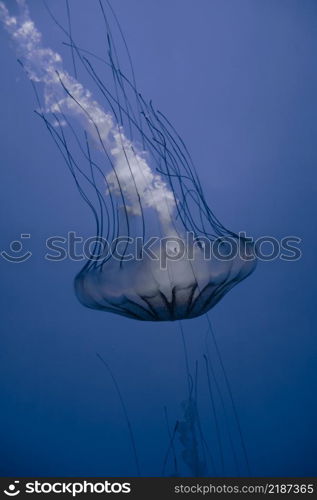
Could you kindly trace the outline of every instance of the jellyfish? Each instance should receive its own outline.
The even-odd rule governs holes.
[[[61,55],[44,44],[42,35],[33,22],[25,0],[16,0],[20,11],[16,16],[11,15],[4,2],[0,2],[0,18],[15,44],[20,63],[32,84],[37,102],[37,114],[43,121],[70,172],[80,195],[91,211],[95,227],[88,259],[74,280],[74,291],[80,303],[89,308],[112,313],[135,320],[160,322],[185,320],[207,315],[208,331],[212,332],[210,321],[207,314],[231,289],[250,275],[257,265],[253,243],[246,237],[228,229],[219,221],[209,206],[196,168],[187,147],[170,120],[139,92],[128,46],[116,15],[109,1],[96,0],[105,31],[105,49],[101,57],[78,45],[72,34],[69,4],[66,0],[68,24],[65,28],[47,7],[50,16],[66,38],[65,44],[71,52],[73,64],[73,75],[66,70]],[[201,427],[194,382],[199,375],[193,376],[187,361],[186,376],[189,384],[187,396],[182,405],[182,416],[169,434],[171,451],[177,435],[183,448],[182,457],[194,475],[204,475],[207,470],[207,455],[210,454]],[[210,399],[213,405],[211,379],[216,379],[209,357],[204,354]],[[232,406],[235,412],[230,387],[216,343],[216,351]],[[81,73],[90,79],[93,92],[80,83]],[[217,429],[217,415],[213,404],[214,421]],[[221,454],[222,445],[220,436],[218,446]],[[222,407],[224,400],[218,387]]]
[[[144,99],[137,88],[133,68],[128,72],[122,70],[111,27],[104,5],[100,2],[101,14],[105,23],[107,44],[106,59],[97,61],[107,75],[102,77],[94,63],[94,55],[77,46],[69,32],[50,14],[64,32],[76,63],[89,75],[103,101],[101,106],[92,94],[64,69],[61,56],[43,45],[42,37],[31,19],[26,3],[19,0],[20,13],[18,17],[10,16],[4,4],[0,3],[2,21],[16,43],[20,60],[35,89],[39,106],[38,112],[60,151],[73,177],[80,194],[91,209],[96,222],[96,244],[88,261],[75,278],[74,285],[76,296],[84,306],[144,321],[172,321],[197,317],[212,309],[229,290],[253,272],[256,262],[252,243],[224,227],[209,208],[195,167],[186,146],[165,115]],[[112,251],[98,254],[99,243],[105,241]],[[38,85],[43,85],[44,103],[40,102]],[[129,50],[118,24],[123,44]],[[117,19],[110,7],[115,23]]]

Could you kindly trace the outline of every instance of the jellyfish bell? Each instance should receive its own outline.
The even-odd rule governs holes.
[[[119,236],[114,242],[114,251],[105,258],[92,259],[75,278],[75,293],[81,303],[90,308],[114,313],[131,318],[146,321],[171,321],[194,318],[208,312],[235,285],[252,273],[256,265],[253,244],[224,228],[205,205],[200,185],[189,168],[188,177],[192,184],[191,189],[192,199],[186,199],[184,193],[188,187],[180,174],[178,178],[178,185],[166,182],[154,172],[149,159],[125,141],[124,155],[120,146],[116,148],[117,161],[112,172],[106,176],[108,196],[112,196],[117,205],[120,199],[123,203],[117,210],[117,232]],[[143,234],[141,252],[133,245]],[[147,247],[147,242],[153,239],[154,243]],[[195,219],[206,220],[200,225]]]
[[[113,197],[115,204],[122,203],[116,213],[118,238],[113,241],[114,250],[104,258],[91,259],[75,278],[75,293],[81,303],[90,308],[114,313],[131,318],[146,321],[171,321],[194,318],[208,312],[234,286],[252,273],[256,265],[253,243],[227,230],[214,216],[205,203],[199,182],[189,167],[185,181],[183,174],[177,175],[177,183],[166,182],[154,172],[149,159],[125,140],[124,155],[118,138],[116,151],[117,161],[113,169],[106,177],[108,196]],[[141,251],[134,244],[143,234]],[[187,184],[189,179],[191,185],[189,198]],[[148,248],[147,241],[152,242]]]
[[[218,303],[221,298],[234,286],[251,274],[256,266],[253,244],[236,238],[235,243],[237,255],[224,257],[225,247],[229,244],[225,241],[217,242],[222,250],[222,258],[214,255],[210,257],[205,255],[205,248],[201,248],[197,245],[191,246],[183,240],[182,252],[173,247],[169,248],[165,240],[163,245],[159,241],[152,251],[155,256],[146,254],[140,259],[122,260],[115,258],[111,258],[102,263],[94,263],[82,270],[75,278],[75,292],[80,302],[90,308],[111,312],[131,318],[146,321],[171,321],[194,318],[207,312]],[[210,242],[212,247],[214,242]]]

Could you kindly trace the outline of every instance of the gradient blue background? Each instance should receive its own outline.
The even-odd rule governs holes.
[[[315,0],[152,0],[114,0],[114,5],[130,45],[140,90],[169,116],[183,137],[194,158],[210,205],[224,224],[235,230],[245,230],[256,237],[269,234],[278,238],[293,234],[302,238],[302,258],[296,262],[275,261],[259,265],[254,275],[228,294],[211,314],[237,403],[254,476],[294,476],[317,475],[317,418],[316,261],[316,221],[317,171],[316,128],[317,104],[316,34],[317,8]],[[118,379],[134,426],[143,475],[159,475],[167,441],[162,408],[165,403],[176,413],[185,393],[184,365],[179,334],[176,324],[144,324],[83,308],[75,298],[71,284],[82,263],[66,261],[55,263],[45,261],[45,238],[55,234],[64,236],[70,230],[89,235],[94,227],[89,212],[81,201],[70,176],[41,121],[32,113],[35,106],[32,90],[15,59],[7,34],[0,30],[1,77],[0,81],[1,203],[1,251],[22,233],[32,233],[31,241],[25,243],[34,255],[25,264],[11,264],[0,258],[1,357],[0,474],[16,476],[94,476],[135,475],[135,469],[121,407],[111,381],[95,354],[99,352],[109,361]],[[82,46],[102,54],[103,34],[93,0],[71,0],[75,40]],[[67,67],[71,69],[71,57],[61,43],[65,39],[49,19],[41,1],[29,0],[30,10],[48,45],[63,53]],[[59,19],[65,21],[65,3],[61,0],[48,1]],[[190,343],[194,345],[199,321],[183,324]]]

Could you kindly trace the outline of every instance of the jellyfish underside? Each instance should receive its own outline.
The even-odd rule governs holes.
[[[166,255],[166,249],[157,249],[156,260],[146,256],[139,260],[132,260],[125,263],[111,258],[101,266],[94,266],[79,273],[75,279],[75,292],[80,302],[87,307],[114,313],[131,318],[146,321],[171,321],[194,318],[205,313],[217,304],[222,297],[234,286],[245,278],[253,271],[255,263],[251,253],[253,248],[251,244],[245,244],[246,253],[227,260],[220,260],[215,257],[205,259],[203,250],[196,245],[189,260],[187,247],[185,256],[176,260],[170,260],[171,254]],[[220,245],[225,247],[227,242],[223,241]],[[240,242],[240,250],[243,248]],[[165,263],[164,268],[161,261]]]

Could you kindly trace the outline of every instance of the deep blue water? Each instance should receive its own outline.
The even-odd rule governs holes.
[[[254,274],[232,291],[212,310],[210,315],[231,384],[254,476],[305,476],[317,474],[316,393],[317,384],[316,295],[315,291],[317,238],[315,221],[317,186],[316,160],[317,70],[315,62],[317,6],[314,0],[239,0],[185,0],[139,1],[116,0],[114,4],[132,53],[139,87],[173,122],[191,151],[212,210],[227,227],[258,237],[266,234],[280,239],[291,234],[301,238],[302,257],[297,262],[274,261],[259,264]],[[34,253],[26,263],[13,264],[0,257],[1,358],[0,469],[1,476],[135,476],[135,467],[125,420],[114,385],[95,353],[99,353],[109,362],[120,386],[133,425],[142,475],[160,475],[168,441],[163,408],[165,404],[173,421],[181,415],[181,403],[186,397],[186,376],[180,331],[177,323],[143,323],[83,308],[74,296],[72,280],[83,263],[66,260],[56,263],[45,260],[45,239],[52,235],[65,236],[70,229],[86,236],[93,231],[93,222],[42,122],[33,112],[35,105],[32,89],[17,62],[7,34],[1,29],[0,129],[1,145],[1,250],[8,250],[9,244],[23,233],[32,234],[23,244]],[[74,32],[78,45],[101,53],[104,33],[98,23],[97,12],[87,0],[75,0],[72,11]],[[70,52],[60,42],[65,40],[39,1],[29,0],[31,13],[45,37],[45,43],[64,54],[67,67],[71,68]],[[206,324],[204,318],[183,322],[191,363],[199,357]],[[65,20],[65,3],[61,0],[48,2],[60,20]],[[203,409],[209,404],[205,393],[199,395]],[[228,462],[227,474],[235,474]]]

